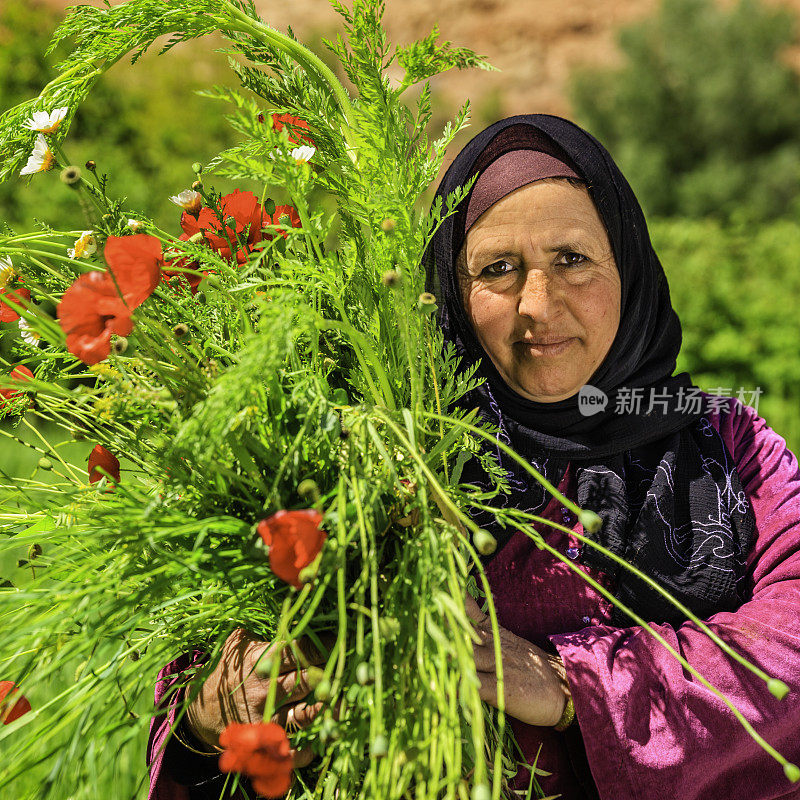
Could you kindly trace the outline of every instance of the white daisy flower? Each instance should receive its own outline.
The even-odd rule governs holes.
[[[142,222],[132,218],[129,218],[127,222],[127,227],[134,231],[140,230],[143,226]]]
[[[52,168],[55,162],[55,158],[53,154],[50,150],[44,137],[40,133],[36,139],[35,145],[26,165],[20,172],[20,176],[46,171]]]
[[[37,346],[40,339],[40,334],[34,330],[28,322],[23,318],[21,316],[18,322],[21,338],[30,345]]]
[[[15,275],[15,270],[13,264],[9,258],[0,256],[0,289],[3,289]]]
[[[293,149],[290,154],[297,164],[303,164],[309,162],[317,150],[313,147],[308,145],[304,145]]]
[[[35,111],[31,119],[26,122],[25,126],[33,130],[43,134],[49,134],[53,133],[57,130],[68,111],[68,107],[60,107],[49,113],[42,111]]]
[[[174,196],[170,196],[169,200],[189,213],[195,214],[200,210],[202,202],[202,197],[199,192],[187,189]]]
[[[97,246],[94,237],[93,231],[84,231],[76,241],[74,248],[69,248],[67,251],[69,258],[74,259],[92,255],[96,252]]]

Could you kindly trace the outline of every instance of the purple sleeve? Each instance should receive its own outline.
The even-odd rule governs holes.
[[[550,636],[564,661],[590,766],[602,800],[630,797],[662,800],[746,797],[750,800],[800,797],[800,784],[789,783],[780,765],[751,739],[727,707],[639,626],[624,629],[595,625],[574,633]],[[800,763],[800,662],[800,477],[797,460],[781,438],[751,409],[735,402],[714,421],[733,457],[756,518],[756,540],[748,559],[750,599],[734,612],[717,613],[706,620],[711,628],[744,656],[791,688],[782,702],[774,698],[760,679],[725,655],[694,623],[654,626],[670,645],[722,692],[728,696],[763,738],[791,762]]]
[[[201,651],[195,650],[176,659],[165,666],[158,675],[155,691],[155,705],[161,712],[152,719],[147,749],[147,761],[150,772],[150,787],[148,800],[189,800],[189,789],[175,782],[165,767],[165,757],[167,742],[175,725],[177,712],[183,700],[187,680],[194,670],[205,658]]]

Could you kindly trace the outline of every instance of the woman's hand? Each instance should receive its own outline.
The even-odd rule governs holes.
[[[563,663],[557,655],[551,655],[524,639],[499,626],[501,656],[504,682],[505,712],[518,720],[537,726],[553,726],[557,724],[565,708],[569,695],[569,688]],[[467,614],[476,625],[476,631],[482,640],[481,644],[473,644],[474,659],[480,684],[480,697],[485,702],[497,708],[497,677],[495,668],[494,645],[490,618],[482,612],[473,598],[467,593],[465,603]]]
[[[255,638],[242,629],[237,629],[226,640],[219,663],[204,683],[198,695],[187,709],[186,721],[195,737],[207,744],[217,748],[221,732],[232,722],[250,723],[261,722],[271,681],[257,676],[254,667],[264,654],[272,655],[276,648],[269,643]],[[276,705],[280,706],[271,719],[284,727],[304,728],[309,725],[322,708],[322,702],[309,705],[302,701],[311,691],[307,683],[307,669],[299,669],[292,650],[287,646],[281,651],[277,682]],[[304,637],[294,643],[310,665],[324,664],[328,657],[322,654]],[[296,767],[307,766],[314,758],[314,751],[309,747],[291,751]]]

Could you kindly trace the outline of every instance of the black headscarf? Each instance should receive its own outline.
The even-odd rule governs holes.
[[[656,580],[699,616],[736,608],[744,601],[745,564],[756,522],[725,443],[704,414],[698,391],[687,373],[673,375],[682,340],[680,323],[671,305],[667,279],[651,244],[643,212],[629,184],[602,144],[575,124],[554,115],[518,115],[495,123],[471,140],[451,165],[438,188],[435,200],[446,197],[507,152],[520,149],[540,150],[563,161],[583,179],[607,231],[621,279],[620,327],[608,354],[587,383],[608,395],[606,410],[589,416],[579,410],[577,395],[559,402],[539,403],[521,397],[504,382],[477,339],[463,307],[455,262],[465,237],[465,220],[469,194],[441,225],[426,252],[429,289],[439,297],[440,321],[446,340],[453,341],[465,365],[480,361],[484,383],[466,399],[499,427],[503,438],[556,486],[570,461],[576,469],[579,506],[599,513],[604,525],[592,538]],[[650,621],[679,624],[685,618],[646,584],[591,547],[585,547],[582,562],[604,571],[614,582],[616,596]],[[542,510],[550,498],[538,484],[498,451],[501,462],[510,475],[512,490],[503,504],[535,513]],[[618,405],[636,395],[642,389],[641,413],[618,413]],[[499,550],[511,534],[497,530]],[[616,624],[631,624],[629,619],[615,611]],[[651,392],[660,401],[648,414]],[[482,481],[473,464],[472,482]]]

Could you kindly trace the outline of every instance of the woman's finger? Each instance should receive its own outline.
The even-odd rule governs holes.
[[[465,611],[470,619],[477,624],[481,624],[487,619],[487,615],[483,612],[481,610],[474,598],[467,592],[465,595]]]
[[[290,750],[290,754],[292,755],[295,769],[301,768],[307,766],[315,759],[315,753],[311,747],[307,747],[299,750],[293,749]]]
[[[493,642],[490,638],[487,644],[483,645],[473,645],[473,654],[476,670],[479,672],[490,673],[494,674],[496,672],[494,646]]]
[[[289,727],[300,728],[300,729],[308,727],[318,715],[321,711],[324,705],[321,701],[311,704],[301,702],[291,705],[284,706],[279,709],[272,715],[271,720],[285,728]]]

